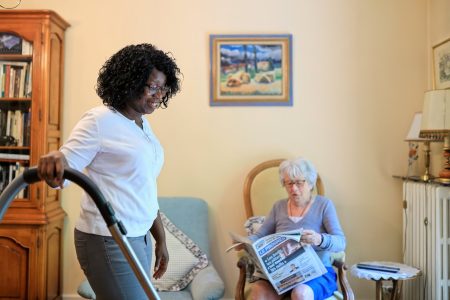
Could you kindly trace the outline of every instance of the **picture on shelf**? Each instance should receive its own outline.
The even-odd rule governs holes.
[[[0,33],[0,54],[22,54],[22,40],[19,36],[8,33]]]

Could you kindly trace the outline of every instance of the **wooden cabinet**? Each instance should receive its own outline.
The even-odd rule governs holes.
[[[60,144],[62,89],[63,83],[64,33],[69,24],[52,11],[32,10],[1,10],[0,15],[0,88],[0,181],[3,186],[25,167],[37,165],[39,157],[49,151],[58,149]],[[61,206],[58,192],[48,187],[43,181],[29,186],[13,201],[0,224],[0,299],[61,299],[62,275],[62,243],[63,223],[65,214]]]

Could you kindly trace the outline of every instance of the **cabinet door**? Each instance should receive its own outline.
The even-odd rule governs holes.
[[[37,248],[36,250],[37,231],[31,228],[24,228],[20,229],[14,228],[2,228],[0,230],[0,270],[3,270],[0,274],[0,299],[34,299],[37,297],[36,282],[36,258]]]

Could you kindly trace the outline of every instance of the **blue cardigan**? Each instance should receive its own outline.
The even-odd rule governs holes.
[[[312,246],[326,267],[331,265],[331,252],[339,252],[345,250],[346,242],[345,236],[341,227],[339,221],[333,202],[329,199],[323,196],[317,195],[314,200],[309,209],[302,219],[296,223],[289,218],[288,213],[288,199],[278,200],[273,206],[269,214],[256,234],[248,237],[253,241],[270,234],[298,229],[311,229],[322,234],[323,240],[321,246]]]

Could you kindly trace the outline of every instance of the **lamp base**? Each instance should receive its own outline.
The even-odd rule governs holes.
[[[444,184],[450,184],[450,178],[446,178],[439,177],[435,178],[434,177],[433,181],[436,182]]]
[[[421,181],[427,182],[431,180],[433,180],[436,178],[430,174],[423,174],[425,175],[421,175],[420,178]]]
[[[439,173],[439,177],[435,180],[441,183],[449,184],[450,182],[450,149],[448,145],[445,145],[444,148],[443,155],[445,160],[444,167]]]

